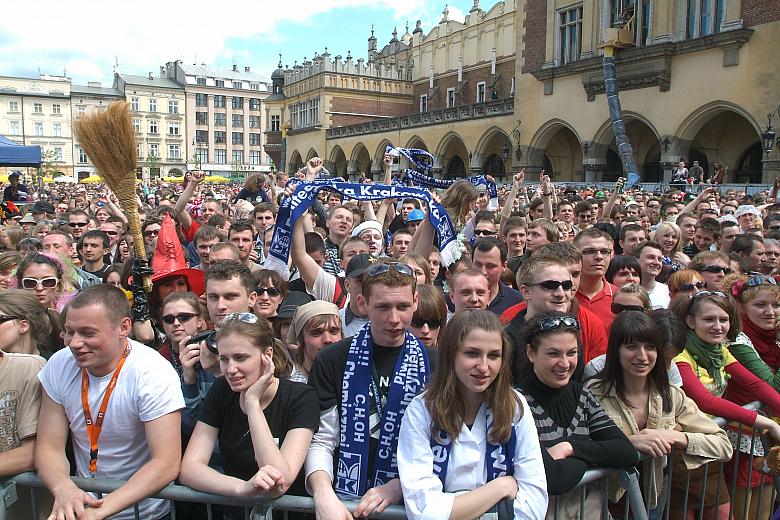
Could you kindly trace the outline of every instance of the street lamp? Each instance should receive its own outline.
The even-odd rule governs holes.
[[[763,149],[766,154],[770,154],[774,145],[776,135],[772,128],[771,113],[767,114],[768,124],[766,131],[761,134],[762,140]]]
[[[503,161],[507,161],[509,157],[509,147],[505,142],[502,148],[502,159]]]

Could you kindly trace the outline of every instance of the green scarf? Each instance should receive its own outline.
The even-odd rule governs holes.
[[[725,390],[725,384],[722,375],[722,370],[724,366],[723,349],[721,344],[714,345],[702,341],[691,328],[687,332],[686,348],[696,362],[708,372],[715,382],[717,395],[722,395]]]

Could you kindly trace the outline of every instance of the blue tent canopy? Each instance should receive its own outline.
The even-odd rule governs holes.
[[[42,153],[40,146],[26,146],[20,145],[0,135],[0,166],[32,166],[36,167],[40,165]]]

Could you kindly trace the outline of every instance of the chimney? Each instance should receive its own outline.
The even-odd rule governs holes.
[[[167,71],[166,67],[162,66],[160,66],[160,76],[158,76],[162,79],[167,77]]]
[[[244,68],[244,72],[250,72],[250,68],[249,66],[245,66]]]
[[[149,80],[153,80],[154,79],[153,77],[153,73],[151,72],[148,73],[148,78]]]
[[[88,86],[91,87],[100,88],[101,86],[101,82],[97,81],[88,81]]]
[[[237,64],[233,64],[233,69],[231,69],[235,72],[239,71],[238,70]]]

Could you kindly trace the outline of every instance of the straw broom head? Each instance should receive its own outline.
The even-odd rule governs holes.
[[[136,141],[128,103],[118,101],[110,104],[105,111],[82,116],[77,119],[74,126],[74,133],[89,158],[96,167],[99,176],[116,195],[122,210],[128,218],[128,223],[134,238],[134,247],[137,258],[147,259],[140,227],[135,189],[136,169],[137,158],[136,153]],[[145,279],[146,292],[151,292],[151,280]]]

